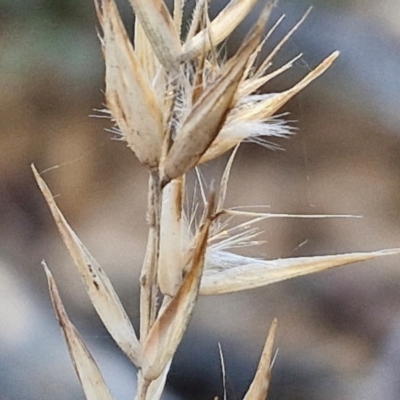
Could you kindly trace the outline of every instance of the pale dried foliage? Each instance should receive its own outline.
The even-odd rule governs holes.
[[[149,172],[148,217],[149,232],[147,248],[140,279],[140,335],[136,333],[109,279],[61,214],[48,187],[33,166],[33,171],[65,243],[77,267],[92,303],[112,338],[137,368],[137,399],[157,400],[161,397],[170,365],[188,324],[199,295],[215,295],[249,289],[347,264],[400,252],[396,249],[374,252],[269,260],[247,257],[234,253],[230,249],[257,244],[255,223],[270,218],[326,218],[339,216],[295,215],[249,212],[239,208],[225,209],[224,204],[231,167],[239,144],[247,139],[268,145],[264,137],[288,135],[291,130],[273,116],[286,102],[329,68],[339,53],[333,52],[297,84],[281,93],[264,94],[256,93],[265,83],[290,68],[300,55],[286,64],[271,71],[273,57],[298,27],[302,20],[284,37],[266,59],[256,63],[263,45],[279,23],[281,18],[264,37],[264,29],[274,4],[266,4],[258,20],[235,54],[225,62],[219,58],[219,46],[257,4],[257,0],[232,0],[212,22],[207,15],[207,0],[198,0],[186,36],[182,34],[184,0],[175,0],[173,15],[169,12],[162,0],[130,0],[135,14],[134,43],[129,39],[114,0],[96,0],[95,4],[102,32],[100,37],[106,69],[105,80],[106,111],[115,124],[114,131],[125,140],[140,162]],[[52,300],[76,370],[87,398],[93,400],[112,398],[93,359],[65,311],[52,275],[44,263]],[[218,187],[218,193],[206,193],[205,184],[198,174],[198,183],[201,199],[188,213],[185,176],[189,171],[233,149]],[[266,398],[270,378],[274,339],[277,323],[273,320],[256,374],[245,396],[245,400]],[[244,222],[234,224],[238,218],[245,218]]]

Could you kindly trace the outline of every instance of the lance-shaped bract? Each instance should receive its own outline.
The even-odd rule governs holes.
[[[391,255],[400,254],[400,249],[390,249],[372,252],[365,252],[334,255],[291,258],[271,260],[254,260],[248,264],[223,270],[219,272],[205,270],[201,283],[200,294],[205,295],[212,295],[230,293],[264,286],[285,280],[318,272],[352,263],[373,259],[378,257]]]
[[[194,167],[220,132],[233,103],[239,84],[248,65],[250,56],[260,43],[262,32],[268,16],[267,9],[265,9],[254,29],[242,45],[237,54],[226,63],[215,83],[211,84],[197,102],[183,124],[162,166],[162,184],[164,185],[172,179],[179,177]]]
[[[141,67],[143,75],[146,76],[147,80],[152,83],[152,87],[155,95],[159,97],[160,103],[164,96],[163,89],[165,84],[164,81],[164,75],[159,73],[162,68],[162,66],[154,52],[154,51],[138,19],[135,19],[134,32],[134,52]],[[160,78],[155,80],[156,74]]]
[[[61,300],[56,284],[52,275],[45,262],[42,262],[48,281],[50,295],[56,315],[65,338],[74,367],[82,386],[87,400],[113,400],[113,399],[95,362],[83,341],[78,331],[69,319]]]
[[[266,122],[284,105],[294,96],[327,70],[337,58],[340,53],[336,51],[329,56],[305,77],[293,87],[281,93],[264,95],[260,95],[256,102],[256,99],[251,106],[233,108],[232,115],[228,116],[227,120],[221,131],[201,158],[199,163],[205,163],[223,154],[244,140],[258,134],[251,128],[253,123],[262,123]],[[243,85],[248,85],[251,80],[250,78]],[[251,105],[251,95],[247,100]],[[251,129],[245,129],[247,123]]]
[[[45,198],[65,244],[80,274],[86,290],[96,311],[110,334],[115,341],[126,355],[138,366],[140,366],[140,345],[132,325],[110,281],[104,272],[71,228],[58,208],[49,189],[44,181],[37,172],[36,168],[32,164],[32,169],[39,187]]]
[[[164,189],[163,194],[163,199],[161,211],[160,236],[160,253],[158,267],[158,282],[162,293],[171,296],[175,295],[182,281],[183,263],[183,255],[184,251],[183,244],[183,221],[182,221],[184,194],[184,182],[183,178],[179,178],[169,183]]]
[[[210,26],[202,30],[184,44],[183,49],[182,60],[187,60],[192,59],[200,55],[201,53],[209,51],[214,46],[216,46],[226,39],[251,11],[259,0],[232,0],[218,15],[211,23]],[[271,10],[275,3],[268,5],[268,10]],[[211,36],[214,42],[211,43],[209,39]]]
[[[220,187],[216,211],[218,212],[222,211],[224,206],[228,187],[228,184],[232,167],[234,159],[235,159],[237,152],[239,148],[239,143],[233,150],[228,160],[221,178]]]
[[[265,120],[271,116],[291,99],[291,98],[302,90],[327,70],[337,58],[339,56],[339,52],[335,51],[321,62],[319,65],[308,74],[299,82],[291,88],[283,92],[270,95],[264,100],[260,101],[252,107],[245,108],[242,113],[239,112],[237,118],[242,119],[255,120],[260,119]]]
[[[145,379],[149,381],[157,379],[171,360],[181,340],[189,322],[193,309],[197,299],[199,287],[203,269],[209,229],[212,221],[211,216],[211,211],[213,208],[213,201],[210,201],[207,218],[195,240],[195,247],[191,259],[191,267],[184,279],[176,295],[164,309],[159,316],[150,330],[144,346],[143,353],[142,373]]]
[[[180,40],[172,18],[163,0],[130,0],[136,16],[139,20],[151,44],[153,49],[162,65],[163,65],[167,72],[172,71],[176,72],[179,67],[181,52]]]
[[[254,378],[243,400],[264,400],[266,399],[269,386],[270,382],[271,372],[271,364],[273,357],[273,348],[274,340],[276,332],[277,325],[277,321],[278,320],[274,319],[271,325],[267,338],[257,370]]]
[[[129,146],[134,152],[141,163],[151,168],[157,168],[160,159],[163,134],[163,116],[156,96],[135,54],[117,10],[114,0],[101,0],[100,5],[96,2],[97,14],[103,30],[102,45],[106,68],[106,95],[107,105],[111,113]]]
[[[172,146],[163,166],[162,184],[165,185],[171,180],[179,177],[193,168],[218,134],[224,122],[229,109],[244,68],[244,64],[242,59],[242,65],[237,65],[231,64],[229,69],[200,99],[187,118],[178,134],[176,139]]]

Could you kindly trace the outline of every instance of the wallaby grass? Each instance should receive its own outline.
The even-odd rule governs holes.
[[[136,16],[133,43],[129,39],[113,0],[97,0],[95,4],[102,33],[99,35],[106,67],[105,80],[106,108],[102,112],[110,117],[114,125],[112,131],[128,144],[149,175],[147,218],[148,226],[148,241],[140,278],[140,326],[138,330],[133,327],[108,277],[69,225],[58,208],[48,187],[33,165],[33,171],[63,239],[78,269],[90,300],[111,336],[137,369],[137,399],[155,400],[161,397],[172,360],[186,330],[199,295],[219,295],[253,288],[351,263],[400,252],[394,249],[373,252],[268,260],[241,255],[236,249],[259,244],[257,223],[273,218],[325,218],[352,217],[347,215],[299,215],[267,213],[261,207],[248,209],[244,205],[231,208],[225,207],[229,178],[238,147],[243,141],[254,141],[268,147],[274,146],[264,138],[288,136],[292,132],[280,118],[274,117],[284,104],[329,68],[338,56],[338,52],[332,53],[294,86],[280,93],[262,94],[258,92],[265,83],[288,70],[301,55],[277,68],[272,64],[273,58],[302,22],[306,14],[264,60],[258,60],[264,43],[274,32],[281,19],[264,35],[265,25],[275,4],[266,4],[257,21],[235,54],[227,60],[220,60],[218,47],[257,4],[256,0],[232,1],[210,22],[207,11],[207,1],[197,1],[187,35],[182,37],[182,20],[184,1],[175,0],[172,15],[161,0],[130,0]],[[74,365],[87,399],[113,399],[93,358],[66,313],[50,270],[43,262],[55,311],[67,343]],[[266,397],[270,380],[277,320],[273,319],[257,370],[244,399],[262,399]],[[229,151],[231,152],[222,176],[206,183],[201,174],[197,174],[197,196],[188,205],[186,174]]]

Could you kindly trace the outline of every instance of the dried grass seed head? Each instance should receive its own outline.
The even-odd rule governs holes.
[[[292,88],[280,93],[261,95],[256,93],[263,84],[290,68],[296,59],[292,60],[277,70],[264,75],[271,64],[270,60],[294,32],[303,19],[288,33],[260,66],[256,68],[254,64],[264,43],[261,39],[268,18],[275,3],[267,4],[257,22],[236,54],[226,61],[218,59],[218,47],[252,10],[256,4],[256,0],[231,1],[213,20],[209,22],[206,0],[197,2],[186,38],[180,38],[183,1],[175,1],[174,16],[170,14],[162,0],[130,0],[136,15],[134,47],[129,41],[113,0],[96,0],[97,10],[103,32],[102,43],[106,66],[106,100],[112,116],[124,137],[142,164],[153,170],[158,169],[163,178],[164,185],[171,180],[181,176],[196,166],[219,156],[248,138],[259,143],[257,138],[265,136],[287,136],[291,131],[280,120],[277,124],[273,116],[286,102],[327,69],[339,53],[333,53],[305,78]]]

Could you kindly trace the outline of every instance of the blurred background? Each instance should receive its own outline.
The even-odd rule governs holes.
[[[50,303],[45,277],[40,262],[45,259],[55,276],[70,317],[83,334],[117,400],[133,399],[135,373],[110,339],[93,310],[31,174],[30,163],[35,164],[52,189],[65,216],[111,278],[136,326],[138,319],[138,276],[146,240],[145,210],[147,177],[129,149],[103,129],[111,127],[109,121],[88,117],[103,106],[103,62],[96,33],[97,24],[92,1],[81,0],[0,0],[0,400],[84,399]],[[271,26],[282,13],[288,16],[266,46],[267,51],[296,23],[311,4],[315,9],[275,59],[276,67],[300,53],[304,54],[291,71],[267,85],[267,92],[287,89],[336,49],[342,53],[332,68],[285,107],[291,125],[297,128],[296,135],[287,140],[274,141],[285,151],[272,151],[249,144],[242,147],[234,166],[228,200],[229,206],[267,204],[271,212],[347,214],[362,215],[362,219],[297,220],[273,220],[262,226],[266,243],[252,254],[272,258],[373,250],[400,246],[400,3],[396,0],[291,0],[281,0],[271,18]],[[334,270],[238,294],[201,298],[188,332],[173,365],[169,381],[170,398],[210,399],[223,394],[218,342],[222,346],[226,367],[227,399],[240,399],[253,375],[271,320],[278,317],[277,353],[269,399],[294,400],[400,399],[400,257],[391,257]],[[236,31],[226,47],[232,51],[254,21],[259,7]],[[223,171],[224,159],[203,167],[206,176]],[[129,30],[133,23],[127,0],[118,2]],[[212,1],[211,15],[223,7],[226,1]]]

